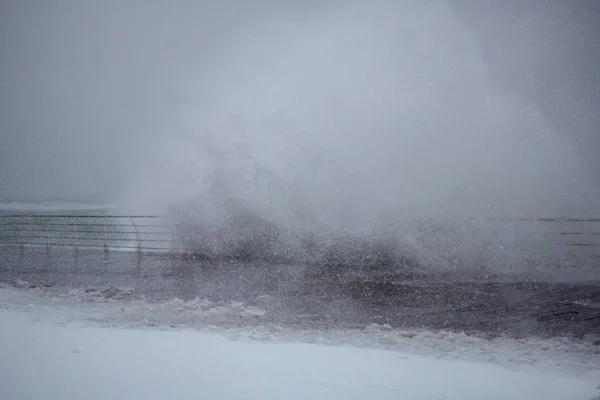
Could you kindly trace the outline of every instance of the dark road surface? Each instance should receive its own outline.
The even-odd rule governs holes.
[[[139,259],[136,253],[111,251],[107,256],[103,251],[81,250],[77,256],[72,249],[52,249],[48,256],[45,248],[26,248],[21,252],[18,247],[0,247],[0,282],[26,281],[33,286],[49,286],[91,288],[132,288],[134,295],[155,301],[177,297],[182,299],[205,298],[214,301],[242,301],[262,307],[280,315],[282,320],[297,315],[309,315],[331,324],[348,325],[383,323],[399,326],[497,334],[554,336],[561,335],[580,337],[600,334],[600,282],[576,283],[542,281],[513,277],[477,277],[391,272],[367,272],[347,269],[249,263],[212,263],[164,254],[145,254]]]

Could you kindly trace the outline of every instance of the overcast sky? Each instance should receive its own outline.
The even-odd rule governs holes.
[[[142,143],[167,133],[177,140],[171,124],[178,108],[186,103],[192,90],[199,93],[215,90],[210,78],[220,67],[215,61],[225,44],[237,35],[251,36],[253,24],[261,20],[303,21],[334,7],[344,7],[344,1],[245,1],[71,0],[3,0],[0,4],[0,200],[88,199],[111,200],[128,184],[124,171],[133,168]],[[457,0],[450,3],[457,18],[472,30],[482,56],[495,80],[502,86],[517,93],[526,102],[533,101],[559,132],[573,138],[582,161],[600,184],[600,75],[600,4],[594,0],[546,1]]]

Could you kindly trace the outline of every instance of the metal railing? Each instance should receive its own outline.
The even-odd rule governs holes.
[[[511,224],[515,229],[519,229],[524,226],[536,231],[539,235],[540,241],[547,245],[559,247],[566,250],[562,253],[568,256],[576,256],[600,261],[600,218],[584,218],[562,217],[560,218],[519,218],[496,220]]]
[[[172,228],[165,217],[145,215],[78,215],[41,214],[37,215],[0,215],[0,245],[18,246],[22,249],[29,247],[45,247],[48,254],[55,247],[71,247],[76,253],[81,249],[102,249],[106,252],[116,250],[120,251],[151,252],[171,252],[173,248],[173,233]]]
[[[49,254],[54,247],[71,248],[76,253],[84,249],[100,249],[107,253],[111,251],[133,251],[139,253],[174,253],[183,254],[194,249],[182,249],[183,244],[176,240],[179,227],[174,225],[168,217],[151,215],[110,215],[102,214],[90,215],[68,214],[14,214],[12,215],[0,215],[0,245],[17,246],[23,249],[30,247],[44,247]],[[567,258],[593,260],[595,264],[600,263],[600,218],[511,218],[488,220],[492,224],[483,229],[504,232],[497,237],[520,241],[523,234],[523,246],[530,249],[538,245],[535,251],[547,254],[558,253]]]

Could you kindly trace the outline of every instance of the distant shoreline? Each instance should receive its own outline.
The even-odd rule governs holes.
[[[13,202],[0,202],[0,214],[17,213],[48,212],[79,212],[84,211],[88,213],[91,212],[99,212],[103,213],[108,212],[114,209],[114,205],[93,203],[75,202],[50,201],[38,202],[21,202],[15,201]]]

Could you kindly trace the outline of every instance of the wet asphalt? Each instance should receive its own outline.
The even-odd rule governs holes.
[[[546,281],[522,277],[461,275],[430,273],[401,270],[360,270],[356,268],[324,267],[224,261],[212,262],[179,255],[126,252],[64,248],[20,248],[12,246],[0,246],[0,281],[23,285],[75,288],[129,288],[135,297],[143,297],[150,301],[161,301],[177,297],[183,299],[203,298],[215,301],[243,301],[269,310],[284,322],[311,320],[329,326],[349,326],[377,323],[400,327],[435,329],[484,333],[489,335],[590,337],[600,334],[600,283]]]

